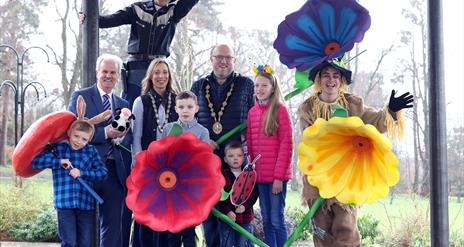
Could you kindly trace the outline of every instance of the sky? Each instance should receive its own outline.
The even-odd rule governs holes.
[[[464,125],[464,48],[464,1],[443,1],[443,19],[444,53],[446,100],[449,109],[454,109],[447,113],[447,119]],[[398,0],[381,1],[377,0],[363,0],[359,2],[369,11],[371,18],[371,26],[361,43],[367,50],[362,56],[360,60],[367,66],[375,62],[381,50],[389,47],[393,41],[398,39],[399,30],[407,29],[408,25],[401,13],[402,8],[408,8],[408,1]],[[273,1],[259,0],[235,0],[226,2],[222,9],[222,19],[225,26],[237,26],[245,29],[258,27],[267,29],[276,33],[278,24],[284,20],[285,16],[299,9],[307,1],[303,0]],[[397,55],[387,58],[381,70],[387,76],[392,74],[397,62]],[[409,90],[407,83],[403,89]]]
[[[447,114],[447,118],[452,121],[459,121],[464,124],[464,97],[461,97],[464,93],[464,52],[463,48],[464,40],[464,1],[443,1],[443,18],[444,44],[446,101],[451,111]],[[303,0],[271,1],[267,0],[224,0],[224,5],[219,9],[222,13],[220,16],[225,26],[234,26],[244,29],[254,29],[259,28],[268,30],[276,34],[278,24],[284,20],[285,16],[299,9],[307,1]],[[360,2],[369,12],[371,16],[371,26],[361,43],[367,50],[362,56],[361,63],[365,64],[366,70],[370,70],[369,66],[376,61],[382,49],[387,48],[393,41],[398,40],[398,34],[400,30],[408,28],[408,24],[402,16],[401,9],[408,6],[408,1],[398,0],[381,1],[377,0],[361,0]],[[386,59],[380,71],[388,78],[392,74],[397,62],[398,56],[391,56]],[[122,8],[135,0],[112,1],[110,9],[115,11]],[[57,36],[55,31],[53,35],[49,32],[56,30],[50,27],[51,23],[49,19],[42,28],[45,34],[50,33],[49,37]],[[408,90],[407,83],[403,89]],[[43,42],[51,42],[50,38]]]

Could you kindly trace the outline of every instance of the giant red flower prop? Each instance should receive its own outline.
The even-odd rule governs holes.
[[[156,231],[169,231],[175,233],[200,224],[207,218],[212,208],[219,200],[221,196],[221,189],[226,184],[220,170],[221,160],[213,152],[208,144],[199,140],[196,136],[190,133],[186,133],[179,136],[168,136],[158,141],[154,141],[149,145],[148,149],[137,154],[135,165],[126,181],[128,192],[126,199],[127,206],[132,210],[136,221],[147,226]]]

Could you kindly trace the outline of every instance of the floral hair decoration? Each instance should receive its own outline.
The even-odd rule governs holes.
[[[275,72],[272,68],[271,66],[266,64],[267,65],[258,65],[257,67],[253,67],[253,72],[255,76],[259,74],[268,74],[273,75]]]

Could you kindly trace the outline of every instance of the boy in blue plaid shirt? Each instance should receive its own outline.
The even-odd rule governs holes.
[[[54,144],[54,151],[46,150],[35,157],[32,163],[32,168],[39,169],[51,168],[53,177],[54,202],[54,206],[57,210],[59,234],[62,241],[62,246],[91,246],[93,237],[93,232],[95,228],[93,223],[94,213],[94,199],[90,193],[75,179],[79,177],[93,187],[93,181],[100,181],[105,179],[108,170],[102,161],[99,154],[93,145],[87,145],[94,133],[94,127],[92,123],[86,120],[78,120],[72,123],[68,130],[68,139],[67,141]]]

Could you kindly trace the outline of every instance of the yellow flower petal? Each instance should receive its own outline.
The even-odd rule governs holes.
[[[399,180],[398,161],[391,149],[391,142],[372,125],[365,125],[359,117],[351,117],[345,118],[335,117],[327,121],[323,119],[318,119],[304,131],[302,140],[297,149],[299,156],[298,168],[308,177],[308,182],[319,189],[320,195],[325,198],[330,198],[334,197],[342,203],[360,205],[366,202],[374,202],[379,198],[387,196],[390,186],[395,185]]]

